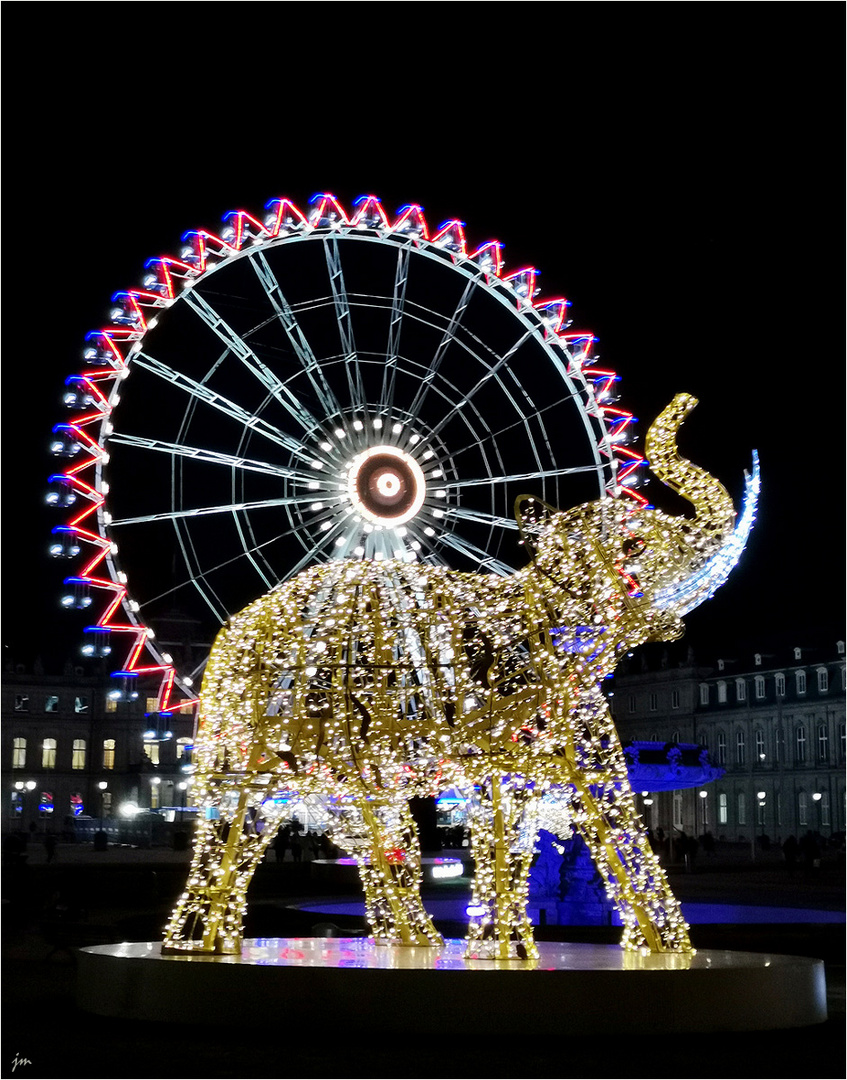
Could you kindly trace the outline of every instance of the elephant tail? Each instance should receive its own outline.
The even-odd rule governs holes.
[[[705,532],[721,538],[732,532],[735,519],[735,510],[731,497],[719,480],[704,470],[681,457],[677,448],[677,433],[685,419],[698,402],[692,395],[682,393],[676,395],[651,426],[645,438],[645,452],[651,472],[666,485],[686,499],[695,508],[697,525]]]

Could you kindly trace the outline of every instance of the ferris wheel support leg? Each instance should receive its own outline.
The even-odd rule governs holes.
[[[414,820],[406,802],[386,801],[362,798],[354,807],[336,814],[337,825],[332,829],[338,845],[357,854],[359,874],[365,894],[366,915],[372,930],[375,944],[426,947],[440,947],[444,939],[435,928],[419,894],[422,876],[420,847]]]
[[[526,807],[520,793],[509,788],[505,779],[496,774],[480,787],[480,796],[472,802],[471,849],[475,864],[472,916],[468,927],[466,957],[470,959],[535,959],[538,955],[531,922],[527,912],[529,872],[533,856],[534,834],[528,845],[521,842],[520,828]]]
[[[627,777],[590,784],[575,768],[569,779],[575,790],[574,809],[574,824],[584,840],[609,894],[621,916],[624,926],[621,944],[628,951],[647,949],[656,953],[691,953],[691,945],[680,905],[670,889],[665,873],[652,849],[645,828],[636,810],[634,796]]]
[[[255,869],[276,832],[270,820],[264,822],[265,828],[257,832],[256,825],[259,820],[256,808],[261,800],[251,789],[250,778],[240,774],[236,777],[220,776],[207,781],[206,816],[197,826],[192,863],[186,887],[167,925],[162,952],[172,953],[193,952],[217,955],[238,955],[241,948],[247,889]],[[229,795],[238,791],[237,800],[233,807]]]

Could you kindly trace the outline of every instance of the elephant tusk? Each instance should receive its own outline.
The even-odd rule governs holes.
[[[712,558],[687,578],[657,591],[653,599],[654,606],[661,610],[672,608],[680,616],[685,615],[711,596],[726,581],[744,549],[755,518],[760,489],[760,474],[758,454],[753,451],[752,473],[745,473],[745,492],[741,510],[736,527],[729,538]]]

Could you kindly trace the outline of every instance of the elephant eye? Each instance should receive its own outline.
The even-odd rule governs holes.
[[[632,557],[641,553],[646,548],[646,541],[641,537],[629,537],[623,541],[622,548],[623,554],[627,557]]]

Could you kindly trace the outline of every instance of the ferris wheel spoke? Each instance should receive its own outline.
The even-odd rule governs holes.
[[[409,408],[409,412],[414,419],[418,417],[449,345],[455,340],[457,332],[477,284],[477,278],[469,278],[466,284],[461,297],[453,312],[449,322],[421,380],[421,384]]]
[[[515,519],[492,514],[459,506],[445,507],[444,513],[445,517],[494,526],[498,528],[517,531],[518,527]]]
[[[322,367],[315,357],[310,345],[263,252],[257,250],[249,256],[248,260],[257,276],[298,360],[326,414],[332,416],[340,414],[341,410],[339,403],[327,381]]]
[[[313,492],[303,496],[261,500],[237,503],[233,502],[222,505],[172,511],[118,519],[113,518],[110,523],[113,528],[123,526],[191,518],[219,514],[296,505],[308,505],[314,498]]]
[[[338,246],[337,237],[324,237],[324,250],[341,344],[350,402],[357,411],[365,405],[366,397],[358,355],[355,344],[352,325],[351,312]]]
[[[524,472],[490,476],[461,480],[438,480],[443,488],[450,489],[498,484],[507,484],[513,482],[529,481],[535,479],[561,477],[595,472],[597,468],[593,465],[586,465],[582,466],[566,467],[556,469],[534,470]]]
[[[229,399],[213,390],[208,385],[199,382],[173,369],[148,353],[140,350],[133,359],[133,363],[170,383],[191,396],[194,399],[218,410],[248,429],[283,447],[289,452],[305,460],[309,460],[309,456],[300,442]]]
[[[186,303],[214,332],[248,371],[271,393],[278,402],[306,431],[316,427],[316,420],[283,383],[274,372],[269,369],[244,340],[196,290],[187,290],[185,294]]]
[[[267,474],[304,483],[314,480],[314,476],[281,466],[258,460],[146,437],[114,432],[109,437],[109,444],[118,444],[140,449],[188,458],[200,462]]]
[[[511,576],[514,572],[514,568],[494,557],[471,541],[465,538],[449,532],[444,532],[439,537],[440,541],[478,564],[480,569],[485,569],[503,576]]]
[[[381,402],[389,415],[393,409],[400,337],[402,328],[409,263],[409,247],[403,247],[398,250],[393,291],[385,365],[383,375]]]
[[[517,352],[535,333],[535,328],[529,328],[524,333],[486,372],[464,396],[463,400],[455,406],[452,412],[445,415],[435,426],[433,430],[434,434],[438,434],[452,419],[456,412],[467,405],[490,379],[494,378],[503,391],[515,406],[515,403],[511,393],[501,379],[498,373],[504,368]]]

